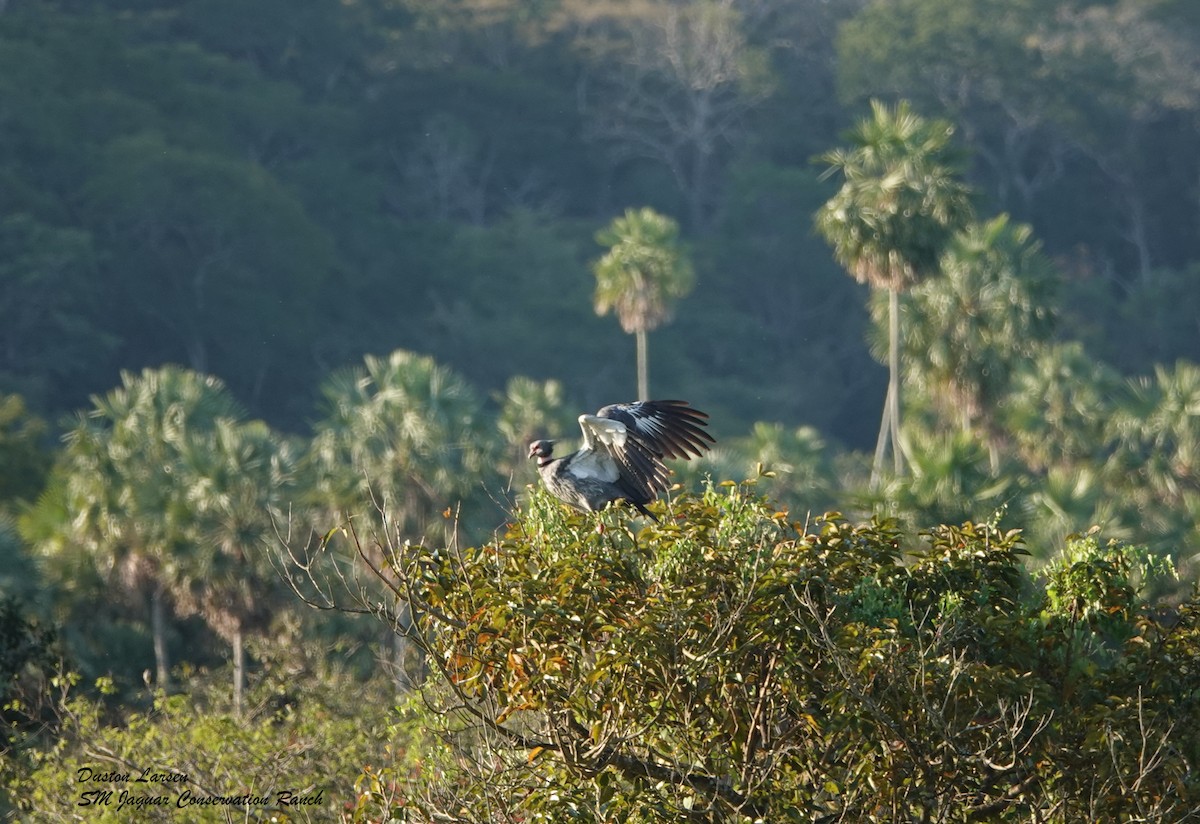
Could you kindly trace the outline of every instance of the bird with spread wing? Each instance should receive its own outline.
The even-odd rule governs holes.
[[[536,440],[529,445],[529,457],[536,460],[539,474],[548,491],[563,502],[582,511],[597,512],[616,501],[627,501],[643,514],[657,521],[645,506],[669,487],[668,472],[664,459],[700,457],[715,441],[704,429],[708,415],[679,400],[658,400],[605,406],[594,415],[582,415],[578,418],[583,436],[583,446],[575,452],[557,459],[553,454],[553,440]]]

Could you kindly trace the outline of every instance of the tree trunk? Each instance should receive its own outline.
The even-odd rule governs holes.
[[[242,628],[238,627],[235,631],[232,640],[233,674],[234,683],[233,687],[234,709],[235,717],[241,718],[242,712],[245,677],[245,659]]]
[[[397,692],[407,692],[424,683],[426,672],[424,653],[419,645],[409,637],[414,631],[411,608],[407,605],[403,605],[394,625],[385,627],[385,635],[383,640],[384,660],[388,662]]]
[[[903,473],[903,461],[900,443],[899,360],[900,339],[899,334],[899,293],[897,289],[889,289],[889,338],[888,357],[889,377],[888,386],[874,458],[870,485],[870,489],[877,489],[881,480],[884,458],[889,444],[893,455],[893,469],[897,477]]]
[[[870,490],[877,489],[881,481],[884,457],[885,456],[891,429],[890,425],[891,399],[892,386],[890,378],[881,415],[881,420],[874,457],[870,482]]]
[[[156,685],[161,689],[166,689],[169,684],[169,664],[167,646],[165,636],[165,587],[160,583],[155,583],[150,595],[151,625],[156,666]]]
[[[894,471],[898,477],[904,470],[900,437],[901,408],[900,403],[899,361],[900,347],[899,322],[899,290],[893,287],[889,292],[889,412],[891,432],[891,445],[894,462]]]
[[[1144,284],[1151,278],[1152,262],[1145,205],[1142,197],[1135,192],[1128,196],[1129,229],[1128,238],[1134,246],[1137,253],[1139,275]]]
[[[648,377],[647,332],[643,329],[638,329],[635,334],[637,346],[637,366],[638,400],[649,400]]]
[[[398,693],[409,692],[414,685],[408,675],[408,640],[398,631],[392,629],[389,633],[388,642],[390,642],[390,653],[394,686]]]

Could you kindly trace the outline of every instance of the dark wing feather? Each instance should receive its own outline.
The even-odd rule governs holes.
[[[686,401],[674,400],[665,400],[610,405],[601,409],[596,416],[618,421],[625,425],[628,432],[658,458],[688,458],[701,456],[715,441],[702,427],[707,425],[707,415],[691,407]]]
[[[608,405],[599,411],[596,416],[624,424],[627,436],[622,447],[609,449],[618,465],[623,482],[643,503],[651,500],[669,486],[669,473],[662,461],[666,458],[688,458],[701,456],[715,440],[700,427],[706,426],[707,415],[693,408],[685,401],[667,400]]]
[[[613,452],[621,474],[621,480],[634,495],[635,499],[642,503],[649,502],[668,486],[668,471],[661,461],[639,441],[633,438],[628,438],[624,448]]]

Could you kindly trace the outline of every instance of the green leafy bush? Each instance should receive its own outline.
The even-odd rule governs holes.
[[[360,775],[357,820],[466,821],[981,821],[1184,820],[1200,806],[1200,598],[1166,611],[1119,587],[1128,569],[1107,566],[1104,555],[1083,554],[1070,579],[1107,577],[1121,608],[1103,610],[1107,627],[1066,623],[1067,580],[1052,570],[1043,589],[1024,571],[1020,533],[972,523],[906,536],[891,522],[852,524],[834,512],[807,527],[774,508],[749,485],[727,484],[656,505],[660,521],[634,529],[624,510],[579,517],[537,492],[506,531],[489,544],[457,551],[392,546],[392,568],[382,573],[409,610],[432,672],[423,695],[438,710],[435,740],[415,772],[377,771]]]
[[[80,821],[119,824],[132,821],[194,822],[255,821],[337,821],[356,805],[355,779],[372,765],[401,763],[407,756],[406,740],[394,737],[395,699],[385,678],[365,683],[343,675],[285,670],[263,678],[248,695],[250,710],[238,717],[223,679],[196,673],[187,681],[188,693],[168,695],[159,690],[149,710],[118,715],[98,699],[78,695],[61,699],[56,735],[8,763],[2,786],[21,821],[41,822]],[[111,691],[111,682],[101,678],[99,692]]]

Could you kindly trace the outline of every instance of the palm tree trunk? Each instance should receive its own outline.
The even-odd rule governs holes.
[[[648,375],[647,334],[646,329],[638,329],[635,334],[637,347],[638,400],[649,400]]]
[[[243,639],[243,633],[240,627],[235,630],[232,640],[233,674],[234,682],[233,686],[234,706],[235,717],[241,717],[242,711],[245,676],[245,659]]]
[[[878,488],[882,475],[883,463],[891,430],[890,424],[892,383],[889,378],[887,392],[881,416],[881,420],[874,457],[869,489],[874,490]]]
[[[169,670],[168,652],[165,636],[165,586],[161,583],[155,583],[150,595],[151,625],[156,666],[156,683],[159,688],[164,689],[168,688]]]
[[[892,287],[889,291],[889,392],[888,396],[891,433],[891,444],[894,462],[894,469],[897,477],[904,471],[900,435],[901,410],[900,405],[899,362],[900,346],[899,323],[899,290]]]
[[[884,459],[889,444],[893,454],[893,470],[897,477],[903,473],[903,461],[900,437],[900,417],[899,356],[900,345],[899,326],[899,291],[889,288],[888,359],[889,375],[888,386],[874,458],[870,485],[870,489],[877,489],[881,479]]]

